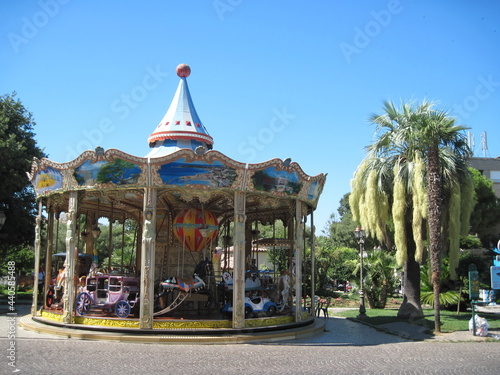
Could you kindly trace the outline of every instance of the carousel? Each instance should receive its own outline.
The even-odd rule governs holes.
[[[100,330],[111,327],[142,331],[160,332],[164,330],[224,330],[237,332],[256,327],[280,327],[314,321],[314,314],[302,302],[306,295],[314,295],[314,287],[305,288],[304,280],[311,279],[314,286],[314,275],[304,274],[306,222],[314,230],[313,215],[327,175],[308,176],[295,161],[276,159],[252,165],[238,162],[213,149],[213,140],[196,112],[187,83],[191,71],[188,65],[182,64],[176,68],[180,81],[168,111],[147,139],[151,151],[144,157],[137,157],[116,149],[86,151],[70,162],[57,163],[47,159],[35,159],[28,175],[37,195],[38,209],[35,246],[35,271],[44,263],[45,275],[44,295],[38,293],[38,284],[34,283],[32,314],[34,321]],[[126,226],[137,228],[133,237],[133,254],[127,264],[112,263],[112,253],[121,250],[111,241],[118,236],[125,239]],[[261,270],[255,260],[257,246],[260,252],[277,248],[285,255],[285,260]],[[275,226],[278,221],[284,230],[279,237],[259,238],[259,228]],[[104,243],[110,257],[103,259],[99,246]],[[110,241],[100,234],[104,225]],[[314,266],[314,243],[309,255]],[[122,233],[113,233],[113,228],[121,228]],[[62,251],[56,245],[63,241]]]

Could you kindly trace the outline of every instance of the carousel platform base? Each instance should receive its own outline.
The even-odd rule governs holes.
[[[123,327],[99,326],[76,324],[67,324],[38,316],[26,315],[20,319],[19,323],[22,328],[39,333],[61,336],[76,339],[147,343],[180,344],[229,344],[271,342],[291,340],[314,336],[324,332],[325,320],[309,317],[303,321],[285,324],[233,329],[234,328],[196,328],[196,322],[192,322],[192,328],[174,329],[146,329]]]

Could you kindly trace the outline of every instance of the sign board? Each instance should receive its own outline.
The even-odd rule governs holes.
[[[479,274],[477,270],[477,266],[474,264],[470,264],[469,267],[468,271],[469,285],[469,298],[472,300],[477,300],[479,297]]]
[[[500,266],[492,266],[490,267],[491,281],[491,288],[494,289],[500,289]]]
[[[494,249],[493,249],[496,255],[493,258],[493,266],[500,266],[500,240],[499,240],[496,248]]]

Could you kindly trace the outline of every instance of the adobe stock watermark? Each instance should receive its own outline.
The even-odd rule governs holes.
[[[12,369],[14,373],[19,371],[16,364],[17,362],[17,350],[16,329],[17,325],[16,298],[16,265],[15,261],[7,261],[7,283],[8,287],[7,289],[8,293],[7,302],[8,309],[7,318],[8,327],[7,340],[7,346],[6,353],[7,363]]]
[[[464,98],[462,102],[454,105],[453,111],[457,113],[460,121],[462,121],[468,117],[469,117],[470,113],[475,111],[479,109],[481,102],[489,99],[491,95],[495,92],[497,87],[500,87],[500,81],[494,81],[492,74],[491,74],[486,78],[482,77],[484,76],[479,76],[477,80],[479,82],[474,89],[474,93]]]
[[[118,119],[125,120],[133,110],[139,107],[140,103],[144,102],[148,96],[149,92],[159,87],[169,74],[160,70],[160,66],[156,64],[156,68],[147,65],[145,74],[138,85],[134,86],[130,91],[113,100],[110,104],[110,111],[116,115]],[[101,119],[97,127],[89,130],[84,129],[81,133],[81,141],[73,147],[68,145],[66,147],[66,160],[73,160],[84,151],[94,148],[102,143],[104,136],[112,133],[116,128],[116,123],[111,116]]]
[[[238,6],[244,1],[242,0],[214,0],[212,4],[218,16],[221,21],[224,21],[225,15],[228,12],[233,12],[236,8]]]
[[[256,135],[248,136],[245,141],[241,142],[238,147],[238,152],[245,157],[245,162],[252,162],[256,157],[259,151],[264,150],[268,145],[272,143],[276,135],[284,130],[296,116],[295,114],[288,113],[286,107],[281,110],[273,109],[274,116],[272,117],[267,126],[259,129]]]
[[[38,34],[40,29],[44,27],[49,23],[50,19],[55,17],[59,13],[61,5],[67,4],[70,0],[41,0],[37,3],[40,9],[34,13],[29,17],[22,17],[21,21],[22,23],[19,33],[9,32],[7,35],[8,40],[15,53],[19,52],[21,46],[29,43]]]
[[[390,0],[387,4],[387,8],[378,11],[372,10],[370,13],[372,19],[369,21],[361,28],[357,26],[354,29],[355,34],[352,43],[342,42],[339,46],[348,64],[352,61],[352,54],[360,54],[362,50],[368,46],[374,38],[375,38],[389,25],[392,20],[393,16],[402,12],[403,8],[401,5],[400,0]]]

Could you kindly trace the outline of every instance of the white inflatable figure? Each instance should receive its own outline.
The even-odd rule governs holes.
[[[247,277],[245,280],[245,289],[246,291],[255,290],[259,290],[261,287],[260,279],[259,278],[254,276],[255,277]],[[234,285],[233,284],[233,278],[230,273],[226,272],[224,272],[222,276],[223,280],[226,285],[226,289],[229,290],[233,290]]]
[[[282,271],[281,275],[278,280],[278,286],[277,284],[278,292],[278,304],[280,307],[280,312],[283,311],[288,302],[290,292],[291,284],[291,277],[288,271]]]
[[[92,277],[97,275],[98,271],[98,266],[96,262],[92,262],[91,265],[89,272],[88,277]]]

